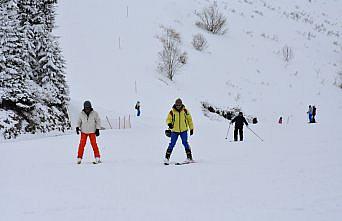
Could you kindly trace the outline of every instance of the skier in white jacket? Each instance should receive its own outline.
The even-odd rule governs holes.
[[[90,101],[85,101],[84,104],[84,108],[81,112],[78,119],[76,127],[76,132],[78,135],[81,131],[81,135],[80,142],[78,150],[77,163],[80,164],[82,160],[83,155],[85,146],[86,144],[87,138],[89,135],[91,145],[93,149],[95,158],[95,162],[93,163],[101,163],[99,149],[96,141],[96,137],[99,136],[99,130],[101,127],[101,121],[99,116],[97,112],[93,110],[92,106]]]

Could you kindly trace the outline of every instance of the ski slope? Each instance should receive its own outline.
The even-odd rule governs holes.
[[[284,220],[337,221],[342,219],[342,196],[341,125],[342,101],[341,90],[333,85],[341,66],[341,38],[328,34],[329,29],[342,34],[340,1],[315,1],[311,3],[300,1],[217,1],[228,18],[228,30],[225,36],[213,36],[195,27],[194,11],[208,5],[206,1],[137,0],[97,1],[74,0],[58,2],[57,31],[66,60],[71,96],[70,112],[74,120],[81,108],[84,100],[91,100],[95,109],[99,111],[103,120],[106,115],[134,115],[134,105],[138,99],[142,104],[142,117],[132,119],[132,129],[122,130],[102,130],[98,142],[103,160],[102,164],[94,165],[91,147],[87,144],[83,164],[76,165],[76,155],[79,138],[73,131],[61,136],[26,136],[14,141],[2,142],[0,146],[2,157],[0,164],[0,201],[1,221],[80,220],[161,220],[165,221],[184,220],[236,220],[247,221]],[[169,141],[164,135],[166,115],[177,97],[181,97],[192,115],[195,126],[194,134],[189,141],[197,164],[163,166],[162,161]],[[183,49],[189,54],[189,62],[175,78],[175,82],[170,82],[156,72],[158,58],[157,53],[162,48],[155,36],[160,34],[160,25],[171,26],[180,32],[183,39]],[[234,133],[231,127],[226,141],[228,122],[212,114],[212,119],[204,116],[201,106],[203,100],[222,108],[240,107],[244,113],[257,116],[260,122],[249,127],[263,138],[263,143],[245,127],[245,142],[231,142]],[[201,32],[207,39],[209,46],[205,52],[194,51],[191,45],[192,36]],[[308,104],[317,105],[317,124],[308,124],[306,113]],[[185,156],[184,150],[179,141],[170,159],[176,162],[184,160]],[[293,48],[294,58],[287,64],[283,61],[281,51],[285,44]],[[303,17],[297,20],[289,19],[286,14],[296,11]],[[326,31],[317,31],[314,24],[324,24]],[[277,124],[279,116],[284,116],[284,125]],[[303,18],[310,18],[313,24],[302,22]],[[309,32],[315,35],[311,40],[306,39]]]
[[[234,143],[224,139],[224,125],[208,121],[198,125],[198,132],[190,139],[194,156],[198,163],[178,166],[164,166],[161,161],[168,141],[161,134],[163,127],[154,125],[136,127],[130,130],[103,131],[98,142],[103,156],[103,163],[98,165],[90,164],[93,159],[91,148],[87,146],[84,162],[80,165],[76,165],[75,158],[78,137],[74,135],[16,142],[1,145],[2,157],[0,162],[2,178],[0,196],[0,206],[2,213],[1,220],[226,220],[338,220],[342,217],[341,202],[342,191],[340,187],[342,179],[341,174],[340,146],[341,138],[336,130],[329,137],[320,136],[331,127],[325,124],[313,125],[303,125],[301,131],[277,126],[272,129],[272,137],[265,137],[265,142],[258,141],[249,131],[245,131],[247,141]],[[182,161],[185,156],[183,148],[178,143],[171,158],[175,161]],[[146,117],[139,123],[148,125]],[[259,132],[261,128],[252,128]]]

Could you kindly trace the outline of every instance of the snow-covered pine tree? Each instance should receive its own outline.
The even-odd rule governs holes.
[[[28,78],[28,74],[31,70],[26,60],[28,56],[28,44],[24,28],[20,27],[16,4],[13,0],[4,0],[0,6],[0,89],[0,131],[6,139],[14,138],[19,134],[29,130],[31,125],[30,120],[30,113],[33,108],[35,103],[34,96],[34,91],[30,88],[34,83]]]
[[[36,113],[34,117],[37,126],[37,130],[44,132],[55,130],[64,131],[71,128],[71,126],[67,111],[67,108],[69,100],[69,93],[65,78],[65,63],[56,37],[51,33],[54,27],[55,17],[55,5],[58,0],[18,0],[18,4],[20,9],[21,21],[22,24],[29,23],[33,34],[29,38],[32,46],[30,52],[30,65],[33,71],[33,79],[40,87],[37,94],[36,100],[39,105],[34,106]]]
[[[45,28],[50,32],[52,31],[55,26],[55,5],[57,4],[57,0],[16,0],[18,1],[18,5],[21,17],[21,24],[23,24],[27,22],[33,26],[36,25],[40,26],[40,25],[44,24]]]
[[[36,98],[42,106],[36,106],[37,110],[36,122],[39,126],[39,130],[43,132],[54,130],[64,131],[71,128],[67,110],[67,106],[69,101],[69,93],[65,78],[65,62],[62,56],[60,48],[56,39],[50,32],[43,32],[39,34],[40,43],[36,45],[35,50],[39,68],[35,70],[36,77],[35,80],[40,87],[39,95]]]
[[[55,130],[62,131],[68,130],[71,126],[67,111],[67,107],[69,100],[68,89],[65,78],[65,62],[56,38],[52,34],[55,14],[54,9],[55,0],[3,0],[1,6],[1,26],[3,35],[0,51],[11,51],[1,57],[0,66],[2,67],[0,76],[1,82],[1,89],[0,130],[6,139],[15,137],[21,133],[27,133],[46,132]],[[9,42],[9,39],[14,39],[21,43],[23,49],[19,51],[18,43]],[[8,26],[12,27],[12,33],[16,38],[8,36]],[[7,16],[9,13],[13,13],[12,17]],[[16,62],[11,62],[10,59],[15,59]],[[23,39],[17,37],[22,35]],[[9,58],[5,57],[8,53]],[[19,16],[17,12],[19,9]]]

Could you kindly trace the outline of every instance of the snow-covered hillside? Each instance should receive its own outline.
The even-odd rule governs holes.
[[[342,216],[342,190],[341,135],[342,91],[334,83],[340,83],[342,42],[341,1],[308,1],[264,0],[216,1],[220,9],[228,19],[226,35],[212,35],[198,28],[195,24],[197,18],[194,13],[209,5],[208,1],[192,0],[150,0],[146,1],[130,0],[103,1],[74,0],[59,2],[56,34],[61,36],[60,41],[67,64],[67,76],[71,99],[70,113],[73,120],[81,109],[84,100],[91,100],[95,109],[99,111],[102,118],[134,114],[134,105],[138,99],[142,104],[142,116],[132,118],[132,130],[103,130],[98,141],[104,164],[92,165],[92,152],[88,143],[83,164],[77,165],[75,160],[79,138],[75,133],[54,137],[1,143],[0,173],[4,179],[0,182],[0,202],[1,220],[204,220],[314,220],[340,220]],[[181,97],[193,116],[195,131],[190,141],[197,164],[165,167],[162,162],[169,141],[164,135],[166,115],[177,97]],[[160,25],[174,28],[182,35],[182,49],[188,53],[189,60],[172,82],[156,71],[161,44],[156,36],[161,34]],[[221,108],[239,107],[245,114],[259,117],[259,123],[249,127],[263,138],[263,143],[245,127],[245,142],[232,142],[232,127],[226,140],[228,121],[214,115],[211,119],[203,115],[201,102],[206,102]],[[208,48],[201,53],[191,46],[192,37],[198,33],[203,34],[208,42]],[[306,113],[309,104],[318,107],[317,124],[308,124]],[[172,156],[172,161],[182,161],[185,156],[183,147],[178,143]],[[286,63],[283,57],[283,49],[286,45],[291,48],[293,57]],[[285,118],[284,124],[280,125],[276,122],[281,115]]]
[[[208,101],[215,105],[230,106],[239,106],[247,113],[255,113],[261,115],[276,117],[280,114],[303,114],[309,104],[316,104],[321,111],[334,111],[336,104],[341,103],[340,90],[333,85],[341,69],[341,35],[342,25],[339,19],[341,15],[339,0],[327,3],[299,1],[290,4],[286,1],[242,1],[218,2],[221,10],[228,18],[227,33],[223,36],[214,36],[203,31],[195,26],[196,17],[194,13],[208,5],[208,1],[117,1],[113,4],[102,1],[72,1],[71,3],[61,2],[59,9],[60,13],[59,32],[68,64],[68,75],[73,99],[82,100],[90,97],[98,105],[113,110],[128,111],[137,99],[142,100],[146,112],[157,111],[159,115],[164,113],[174,98],[180,96],[196,107],[200,101]],[[183,48],[189,55],[189,62],[175,79],[175,83],[164,84],[165,79],[156,73],[158,54],[162,46],[154,36],[161,34],[160,25],[173,27],[180,33],[183,41]],[[209,47],[204,53],[197,52],[191,46],[192,36],[201,32],[207,39]],[[293,57],[287,65],[283,60],[282,49],[287,45],[293,50]],[[137,82],[138,95],[135,94],[135,82]],[[155,108],[156,104],[166,108]],[[73,8],[77,8],[77,17]],[[158,92],[158,96],[149,96]]]

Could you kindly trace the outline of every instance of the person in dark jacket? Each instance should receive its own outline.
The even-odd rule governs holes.
[[[243,124],[247,124],[245,125],[248,126],[248,124],[245,118],[244,117],[242,112],[239,112],[238,116],[237,116],[231,121],[231,125],[233,123],[235,123],[234,136],[234,141],[237,141],[238,139],[238,132],[240,136],[240,141],[243,141]]]
[[[140,108],[141,106],[140,105],[140,101],[137,101],[136,106],[135,104],[135,108],[137,111],[137,116],[140,116],[141,112]]]
[[[316,123],[315,117],[316,115],[316,108],[314,105],[312,108],[312,123]]]

